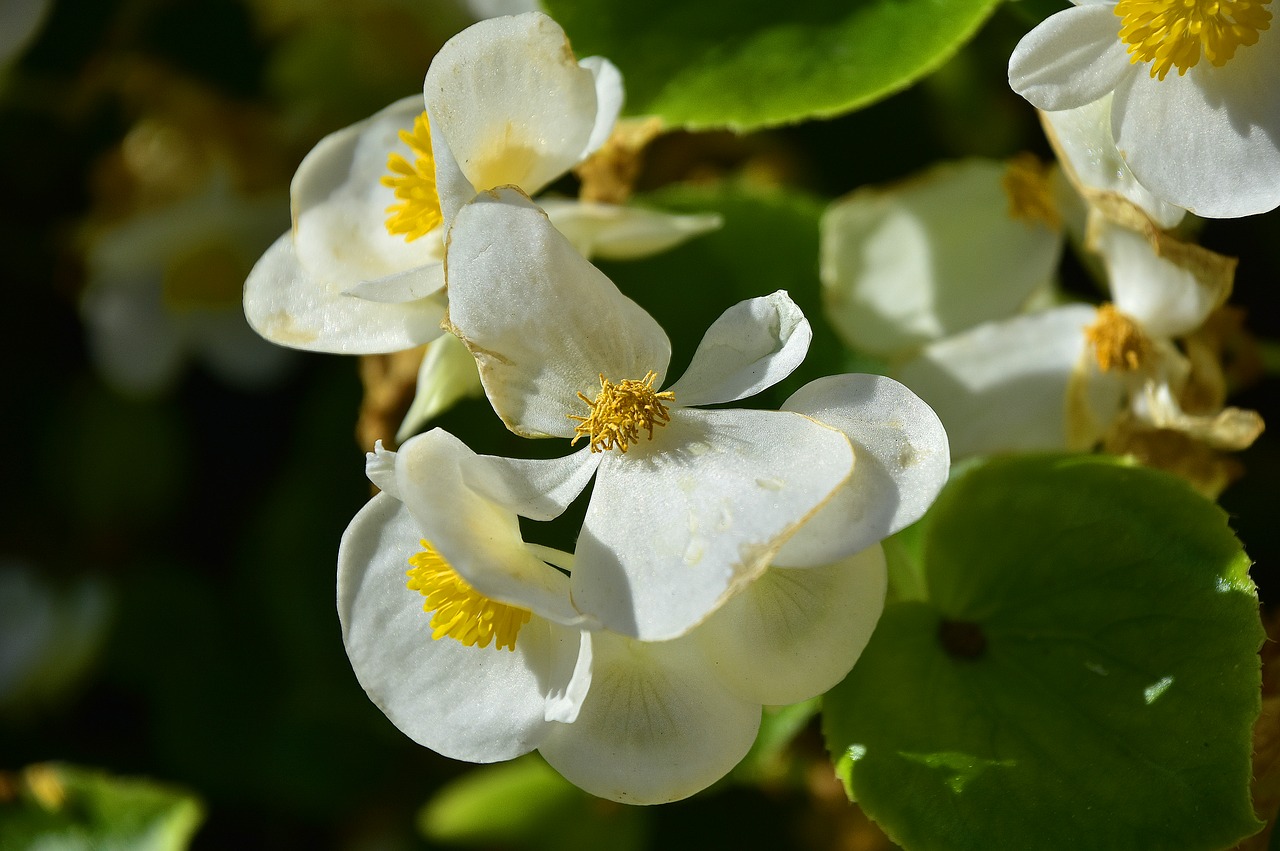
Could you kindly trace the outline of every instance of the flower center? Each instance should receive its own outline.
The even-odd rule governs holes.
[[[650,370],[642,380],[627,379],[615,385],[600,374],[601,391],[593,401],[580,392],[578,396],[590,409],[590,414],[586,417],[569,415],[569,419],[578,420],[572,444],[584,436],[589,439],[592,453],[612,449],[616,446],[625,454],[631,444],[639,440],[640,430],[645,429],[648,438],[653,439],[653,429],[670,421],[669,408],[664,402],[673,402],[675,397],[671,391],[656,392],[651,388],[658,375]]]
[[[1214,66],[1221,66],[1231,59],[1238,47],[1256,44],[1260,32],[1269,28],[1271,13],[1265,8],[1271,0],[1119,0],[1113,11],[1122,19],[1118,37],[1127,44],[1132,63],[1151,62],[1150,76],[1163,80],[1172,66],[1177,66],[1179,76],[1198,63],[1202,55]]]
[[[1009,203],[1009,218],[1033,224],[1041,223],[1053,230],[1061,229],[1061,217],[1054,200],[1049,175],[1049,166],[1040,162],[1034,155],[1023,153],[1009,160],[1001,180],[1001,184]]]
[[[389,154],[387,166],[391,174],[381,178],[382,185],[393,188],[397,202],[387,207],[386,228],[391,235],[402,235],[408,243],[423,236],[441,224],[443,219],[436,187],[435,166],[431,144],[428,118],[425,111],[415,119],[412,131],[400,130],[399,137],[413,152],[415,160],[412,164],[396,151]]]
[[[1103,370],[1137,371],[1153,357],[1153,344],[1136,322],[1119,311],[1109,302],[1099,308],[1096,322],[1084,329],[1086,338],[1094,346],[1099,367]]]
[[[518,632],[530,619],[532,612],[494,601],[480,594],[464,581],[440,554],[427,541],[421,540],[423,551],[408,559],[413,568],[407,572],[409,589],[420,592],[424,598],[423,611],[434,613],[430,621],[433,641],[447,636],[469,647],[477,646],[484,648],[494,641],[494,649],[506,648],[514,652]]]

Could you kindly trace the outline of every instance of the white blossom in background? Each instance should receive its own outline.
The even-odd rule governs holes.
[[[686,633],[767,567],[784,543],[829,500],[851,485],[855,451],[840,424],[819,422],[800,406],[791,411],[697,408],[747,398],[783,379],[803,360],[811,336],[808,321],[782,291],[730,307],[709,329],[684,376],[663,390],[671,346],[659,325],[578,253],[534,204],[512,189],[479,196],[458,215],[449,244],[450,303],[447,325],[474,353],[488,400],[510,429],[523,436],[586,439],[588,446],[569,458],[595,482],[574,558],[573,595],[576,606],[614,632],[647,640],[670,639]],[[940,425],[919,446],[920,470],[948,464]],[[795,557],[804,563],[830,562],[876,542],[889,533],[881,530],[856,546],[821,558],[801,549]],[[900,501],[895,482],[878,479],[873,488],[888,504]],[[864,418],[894,421],[893,412],[870,402]],[[839,527],[833,547],[861,532],[856,522]]]
[[[245,284],[245,310],[256,330],[272,342],[304,349],[355,354],[387,353],[412,348],[437,337],[444,303],[444,239],[455,212],[478,192],[511,183],[534,195],[597,150],[610,136],[623,100],[622,78],[613,64],[597,56],[576,62],[561,27],[542,13],[484,20],[451,38],[433,59],[424,83],[424,96],[404,98],[364,121],[326,137],[305,158],[292,181],[293,227],[266,252]],[[676,216],[625,207],[557,201],[557,217],[579,246],[603,256],[629,257],[663,249],[720,224],[717,216]]]
[[[1050,112],[1078,109],[1109,97],[1109,127],[1116,149],[1139,183],[1159,199],[1205,217],[1237,217],[1269,211],[1280,205],[1280,50],[1280,41],[1266,0],[1075,0],[1077,5],[1052,15],[1021,40],[1009,60],[1010,86],[1039,109]]]
[[[0,0],[0,70],[18,58],[32,41],[41,28],[52,6],[52,0]]]
[[[180,377],[189,360],[197,360],[225,382],[247,388],[263,387],[279,379],[289,366],[291,354],[260,339],[247,324],[240,304],[243,278],[264,246],[271,242],[284,207],[283,197],[245,197],[233,189],[226,175],[215,170],[198,193],[164,207],[143,212],[89,236],[85,259],[86,283],[80,306],[92,359],[105,380],[116,389],[129,395],[150,396],[169,390]]]

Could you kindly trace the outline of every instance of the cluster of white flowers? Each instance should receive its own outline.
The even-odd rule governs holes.
[[[683,377],[667,385],[671,345],[659,324],[590,263],[589,256],[632,257],[662,249],[719,224],[715,216],[676,216],[622,206],[531,197],[607,142],[622,102],[621,74],[603,58],[576,61],[559,26],[539,12],[478,23],[444,45],[426,75],[424,100],[408,98],[322,141],[302,163],[292,184],[294,225],[260,260],[245,285],[245,311],[258,333],[283,345],[349,354],[407,350],[448,331],[469,363],[497,415],[513,433],[586,444],[556,460],[481,456],[440,428],[369,454],[366,472],[381,491],[350,523],[338,554],[338,604],[346,647],[357,677],[375,703],[412,739],[450,757],[478,762],[508,759],[537,749],[562,775],[593,794],[634,804],[676,800],[714,783],[744,756],[757,734],[763,706],[794,703],[822,693],[844,678],[864,647],[883,607],[887,578],[879,541],[922,516],[948,476],[947,436],[930,408],[892,378],[844,374],[809,383],[777,410],[706,408],[747,398],[781,381],[802,362],[812,335],[807,319],[783,290],[731,306],[708,330]],[[594,479],[573,554],[524,541],[520,522],[557,519]]]

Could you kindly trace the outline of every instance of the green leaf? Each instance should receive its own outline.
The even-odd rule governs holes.
[[[608,848],[620,851],[638,851],[645,846],[646,824],[642,810],[600,800],[573,786],[535,754],[508,763],[477,767],[442,789],[419,813],[419,829],[429,841],[484,846],[499,844],[509,847],[553,851],[569,848]]]
[[[618,65],[625,79],[628,113],[660,115],[669,125],[696,128],[725,127],[741,130],[835,115],[862,107],[902,89],[938,66],[972,35],[996,5],[998,0],[860,0],[838,4],[825,0],[755,0],[701,0],[697,2],[622,2],[618,0],[545,0],[546,9],[567,31],[579,56],[603,55]]]
[[[186,848],[204,816],[198,799],[183,791],[143,779],[115,777],[99,770],[54,763],[29,766],[18,775],[17,784],[21,794],[17,801],[0,805],[0,848],[38,848],[42,851],[179,851]]]
[[[922,523],[925,599],[891,603],[855,669],[824,701],[824,732],[850,796],[898,842],[908,849],[1208,849],[1225,847],[1260,828],[1249,803],[1251,726],[1261,707],[1258,649],[1263,638],[1248,562],[1222,511],[1170,476],[1101,456],[1051,456],[995,460],[969,468],[949,484]]]

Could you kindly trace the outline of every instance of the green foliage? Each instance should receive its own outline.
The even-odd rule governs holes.
[[[1250,727],[1260,708],[1258,648],[1263,638],[1247,557],[1227,526],[1224,512],[1169,476],[1096,455],[993,459],[954,478],[919,528],[925,599],[891,603],[859,664],[824,701],[826,738],[850,795],[897,841],[910,849],[1040,848],[1045,849],[1222,848],[1259,828],[1249,804]]]
[[[995,0],[858,0],[852,3],[832,3],[827,0],[796,0],[786,3],[769,2],[627,3],[614,0],[546,0],[546,9],[567,31],[579,56],[606,55],[622,70],[627,88],[627,110],[632,114],[656,114],[671,125],[695,128],[726,127],[742,130],[840,114],[872,103],[904,88],[939,65],[972,35],[996,5]]]
[[[573,786],[535,754],[511,762],[477,768],[441,790],[419,813],[419,829],[429,841],[485,846],[497,844],[513,848],[553,851],[569,848],[609,848],[618,851],[637,851],[645,846],[645,823],[642,810],[602,801]]]
[[[0,849],[38,848],[42,851],[179,851],[186,848],[204,816],[200,802],[186,792],[141,779],[115,777],[93,769],[51,763],[29,767],[20,774],[20,795],[17,801],[0,804]]]

